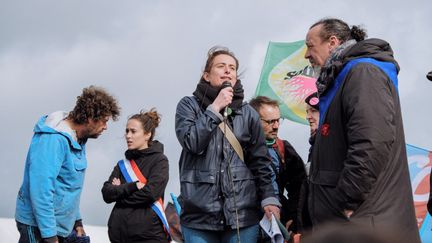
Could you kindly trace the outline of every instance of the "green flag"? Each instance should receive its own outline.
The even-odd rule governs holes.
[[[281,117],[286,118],[299,123],[308,124],[306,120],[306,105],[304,101],[307,96],[316,91],[314,70],[308,61],[304,57],[306,51],[306,47],[304,41],[299,41],[290,43],[283,43],[271,42],[269,43],[265,60],[258,85],[256,91],[256,96],[266,96],[280,102]]]

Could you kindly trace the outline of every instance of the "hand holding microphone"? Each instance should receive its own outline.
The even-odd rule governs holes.
[[[228,81],[224,81],[221,86],[220,89],[218,96],[216,98],[213,102],[213,104],[212,104],[215,109],[219,111],[224,108],[225,108],[224,113],[224,117],[227,117],[228,113],[228,107],[231,102],[232,102],[233,96],[233,91],[231,83]]]
[[[229,81],[225,81],[222,83],[221,90],[222,90],[228,87],[230,87],[232,92],[232,88],[230,81],[229,83]],[[227,106],[225,106],[223,115],[225,119],[226,117],[227,119],[228,113],[228,106],[232,101],[232,97],[234,96],[229,97],[231,98],[231,100]]]

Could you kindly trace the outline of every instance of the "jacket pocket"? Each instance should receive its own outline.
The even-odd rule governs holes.
[[[315,184],[321,185],[324,186],[336,187],[337,184],[340,176],[340,172],[339,171],[335,171],[319,170],[315,175],[311,175],[310,181]]]
[[[310,181],[312,184],[314,193],[314,197],[312,202],[314,214],[321,218],[333,217],[344,218],[342,219],[348,220],[348,219],[343,212],[343,204],[341,206],[342,196],[336,188],[340,177],[340,172],[338,171],[321,170],[315,174],[310,176]]]
[[[180,180],[181,182],[196,183],[207,183],[214,184],[216,179],[214,173],[215,172],[210,171],[190,170],[183,170],[181,174]]]
[[[255,178],[251,172],[247,167],[235,167],[231,169],[233,184],[234,182],[234,189],[236,200],[236,204],[239,209],[248,208],[255,208],[259,204],[257,194],[257,189],[256,185]],[[226,185],[232,185],[228,181]]]
[[[70,176],[71,180],[70,181],[72,189],[82,189],[85,173],[86,167],[87,169],[87,161],[85,157],[81,158],[75,157],[76,158],[72,158],[72,168],[70,168],[71,172]]]
[[[254,177],[250,170],[246,167],[233,167],[231,169],[233,180],[234,181],[250,180],[254,180]]]
[[[87,161],[85,157],[83,158],[75,158],[73,161],[75,170],[80,171],[82,171],[86,169],[87,167]]]
[[[183,170],[180,177],[181,187],[182,210],[187,213],[197,213],[217,211],[221,208],[215,207],[215,203],[218,199],[218,194],[217,189],[215,185],[216,179],[213,171],[209,171],[191,170]]]

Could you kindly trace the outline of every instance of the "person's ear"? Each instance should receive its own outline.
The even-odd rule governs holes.
[[[329,39],[329,47],[330,51],[332,51],[342,43],[340,41],[336,36],[332,35]]]
[[[146,142],[147,140],[148,142],[151,136],[151,132],[146,133],[144,134]]]
[[[203,77],[204,80],[208,82],[209,82],[208,76],[209,78],[209,73],[208,72],[204,72],[202,77]]]

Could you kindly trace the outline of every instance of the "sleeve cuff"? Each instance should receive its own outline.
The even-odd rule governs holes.
[[[137,182],[137,181],[129,183],[126,185],[126,189],[128,194],[129,195],[137,191],[138,191]]]
[[[217,111],[213,108],[213,105],[209,105],[207,108],[207,110],[211,112],[213,114],[218,118],[219,118],[220,122],[223,121],[223,116]]]
[[[276,197],[268,197],[261,201],[261,207],[264,208],[266,206],[270,205],[274,205],[280,207],[282,206],[279,201]]]
[[[340,207],[347,210],[351,210],[353,211],[357,210],[360,204],[361,203],[345,203],[345,206],[340,205],[342,206]]]

